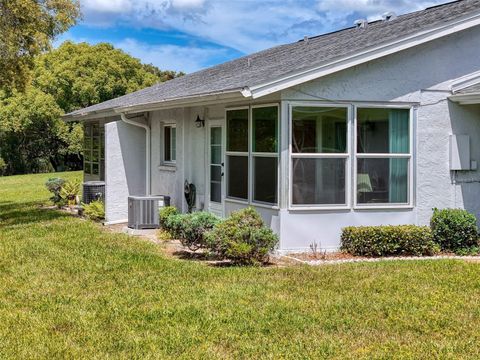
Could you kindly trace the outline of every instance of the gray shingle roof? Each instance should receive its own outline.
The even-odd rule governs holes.
[[[459,18],[471,12],[480,11],[480,0],[460,0],[413,13],[399,16],[395,19],[388,21],[379,21],[370,23],[366,29],[349,28],[335,32],[310,38],[306,41],[301,41],[272,48],[178,78],[146,88],[136,92],[73,112],[67,115],[78,115],[96,111],[101,111],[119,107],[131,106],[207,94],[227,92],[261,84],[281,78],[292,73],[310,69],[328,62],[343,58],[363,50],[396,40]]]
[[[467,95],[472,94],[476,94],[480,93],[480,83],[479,83],[463,89],[455,93],[458,94]]]

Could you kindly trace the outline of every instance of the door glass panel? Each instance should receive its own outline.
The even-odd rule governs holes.
[[[210,202],[222,203],[222,171],[223,173],[222,164],[222,127],[212,127],[210,130],[210,194]]]

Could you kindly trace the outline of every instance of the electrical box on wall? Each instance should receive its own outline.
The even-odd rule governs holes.
[[[470,135],[450,135],[450,170],[455,171],[466,171],[471,170],[470,145]]]

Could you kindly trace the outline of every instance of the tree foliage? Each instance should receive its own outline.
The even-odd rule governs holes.
[[[33,72],[33,79],[23,92],[18,90],[4,91],[0,93],[0,157],[7,163],[3,173],[10,174],[81,169],[82,165],[83,128],[80,124],[72,123],[66,124],[61,119],[62,114],[114,98],[180,75],[171,71],[162,71],[154,66],[142,64],[139,60],[106,43],[91,45],[85,43],[75,44],[71,42],[66,42],[58,48],[36,57]]]
[[[176,76],[176,72],[168,71],[162,71],[152,65],[144,65],[137,59],[131,56],[107,43],[101,43],[94,45],[83,43],[77,44],[67,41],[58,48],[37,58],[35,67],[33,85],[54,97],[57,103],[64,111],[68,112],[102,102],[152,85],[160,81],[164,81]]]
[[[14,91],[12,95],[2,99],[0,105],[0,136],[1,156],[7,163],[7,173],[41,172],[53,170],[51,162],[56,156],[63,144],[58,138],[60,133],[64,132],[67,125],[59,120],[62,112],[52,96],[30,86],[24,93]]]
[[[0,87],[9,91],[15,89],[23,90],[29,81],[30,71],[33,66],[33,57],[49,49],[52,38],[64,32],[74,24],[80,15],[80,8],[78,0],[0,0]]]

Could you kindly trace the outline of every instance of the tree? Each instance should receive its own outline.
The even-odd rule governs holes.
[[[75,24],[77,19],[80,15],[80,8],[78,0],[0,0],[0,87],[8,91],[15,89],[23,90],[29,82],[30,71],[33,66],[33,57],[49,49],[53,38],[62,33]]]
[[[60,134],[65,131],[65,124],[59,120],[62,112],[51,95],[46,94],[35,88],[29,87],[23,93],[15,91],[8,97],[4,97],[0,103],[0,132],[1,156],[7,164],[6,173],[10,174],[32,172],[41,172],[53,170],[51,160],[55,158],[59,150],[64,144],[58,141]]]
[[[114,98],[140,89],[179,75],[171,71],[162,71],[154,66],[145,64],[109,44],[90,45],[86,43],[75,44],[67,41],[58,48],[36,57],[31,85],[27,87],[25,92],[14,90],[0,94],[0,156],[6,163],[5,174],[11,174],[82,169],[83,128],[81,124],[73,123],[64,123],[61,119],[61,114]]]
[[[107,43],[101,43],[94,45],[83,43],[77,44],[67,41],[58,48],[37,58],[35,66],[33,85],[54,97],[57,103],[64,111],[68,112],[102,102],[152,85],[158,82],[170,79],[180,74],[170,71],[162,71],[154,66],[142,64],[139,60],[131,56]]]

